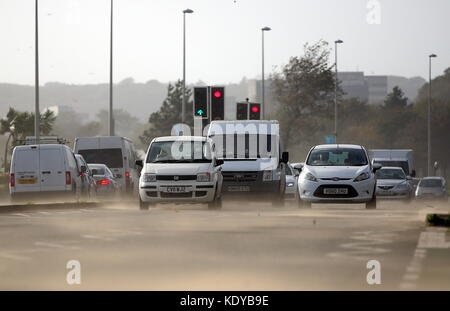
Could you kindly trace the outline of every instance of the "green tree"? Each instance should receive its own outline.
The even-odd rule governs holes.
[[[178,80],[174,85],[170,84],[168,85],[167,96],[159,110],[151,114],[148,121],[149,123],[148,127],[139,138],[146,147],[154,137],[170,135],[171,131],[173,125],[181,122],[182,91],[182,81]],[[189,89],[186,89],[186,112],[185,116],[186,124],[192,127],[193,123],[193,103],[190,99],[193,92]]]
[[[333,66],[329,67],[329,57],[330,51],[328,47],[328,43],[324,41],[320,41],[312,45],[305,44],[304,49],[304,55],[300,57],[295,56],[290,58],[289,63],[282,68],[281,72],[277,72],[272,75],[274,100],[278,103],[278,108],[276,115],[280,122],[281,132],[283,138],[286,146],[291,146],[303,144],[303,148],[323,139],[324,134],[333,132],[333,123],[332,123],[334,95],[335,82],[333,70]],[[342,93],[339,87],[339,97]]]

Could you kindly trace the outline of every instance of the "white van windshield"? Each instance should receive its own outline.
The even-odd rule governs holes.
[[[268,158],[277,157],[278,153],[277,147],[278,145],[278,136],[274,135],[258,134],[226,134],[224,135],[215,135],[209,137],[214,141],[216,148],[216,153],[218,158],[237,159],[246,158],[244,159],[261,158]]]
[[[152,143],[146,159],[146,163],[207,163],[211,162],[211,150],[209,142],[199,141],[158,141]]]

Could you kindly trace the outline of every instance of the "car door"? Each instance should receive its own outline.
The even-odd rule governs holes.
[[[40,153],[39,161],[40,165],[40,171],[41,191],[58,191],[65,190],[65,170],[64,155],[61,148],[54,147],[56,148],[41,148]]]

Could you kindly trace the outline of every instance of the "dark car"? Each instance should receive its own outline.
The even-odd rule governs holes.
[[[95,195],[96,191],[96,183],[94,178],[88,166],[88,165],[82,155],[78,154],[75,154],[75,159],[76,157],[78,168],[79,173],[80,171],[81,185],[81,194],[87,197],[91,197]]]
[[[120,185],[116,179],[116,178],[110,169],[104,164],[88,164],[88,166],[96,183],[97,194],[114,194],[120,190]]]

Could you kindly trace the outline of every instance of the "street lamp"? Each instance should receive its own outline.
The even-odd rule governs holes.
[[[337,143],[338,127],[338,109],[337,98],[338,78],[338,73],[337,54],[337,45],[343,43],[343,41],[339,39],[334,42],[335,44],[335,81],[334,100],[334,106],[335,114],[334,119],[335,117],[334,124],[334,129],[335,143]]]
[[[186,37],[185,39],[186,33],[186,26],[185,19],[186,13],[189,14],[193,13],[194,11],[190,9],[187,9],[183,10],[183,71],[182,92],[182,101],[181,122],[185,124],[185,119],[186,99],[186,87],[185,83],[186,77],[186,67],[185,69],[186,61]]]
[[[430,54],[429,57],[429,77],[428,98],[428,106],[427,127],[427,142],[428,146],[427,151],[427,175],[430,176],[431,168],[431,59],[437,57],[437,55],[435,54]]]
[[[265,113],[266,109],[265,104],[265,85],[264,66],[264,32],[267,31],[271,31],[271,28],[266,26],[267,27],[265,27],[261,29],[262,33],[262,97],[261,95],[262,101],[261,107],[262,109],[262,118],[265,119]]]
[[[35,120],[34,129],[35,139],[35,143],[39,145],[40,139],[40,119],[39,96],[39,66],[38,43],[38,0],[35,0]]]
[[[109,92],[109,134],[110,136],[114,136],[114,131],[115,133],[114,127],[113,106],[113,0],[111,0],[110,3],[110,71]]]

